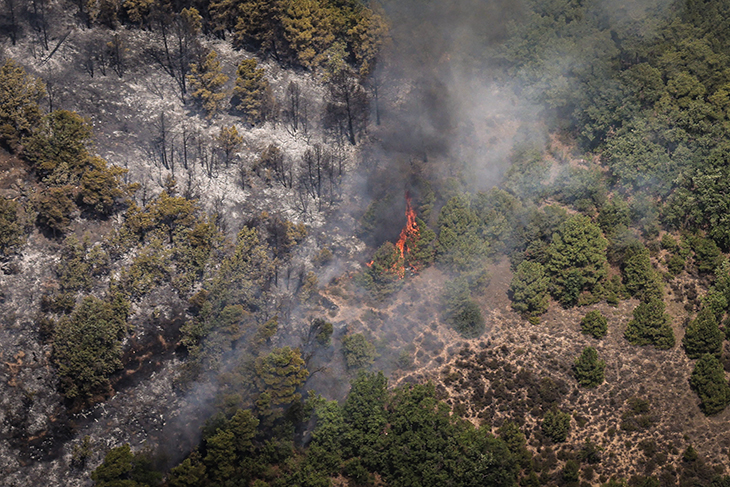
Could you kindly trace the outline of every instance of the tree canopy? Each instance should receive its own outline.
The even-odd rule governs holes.
[[[592,347],[585,347],[580,356],[575,360],[573,368],[576,379],[581,386],[588,387],[595,387],[603,383],[604,379],[605,361],[599,359],[596,349]]]
[[[228,94],[222,89],[228,80],[228,76],[222,73],[220,63],[217,52],[212,49],[201,63],[192,63],[190,69],[190,73],[187,77],[189,85],[192,90],[191,96],[200,102],[207,115],[207,118],[211,118],[223,109],[224,105],[224,101],[228,98]]]
[[[53,357],[58,369],[61,390],[65,397],[72,399],[79,398],[85,401],[95,394],[107,394],[110,389],[109,376],[121,367],[121,341],[128,329],[127,321],[128,304],[124,302],[110,302],[91,297],[85,297],[70,317],[61,319],[55,328],[53,338]]]
[[[703,308],[698,314],[695,319],[690,322],[686,329],[682,342],[688,357],[696,360],[705,354],[711,354],[719,357],[721,351],[724,338],[724,334],[720,330],[714,313],[709,308]]]
[[[534,262],[526,260],[520,263],[510,285],[509,291],[512,302],[513,309],[529,317],[535,317],[547,311],[549,302],[548,292],[550,285],[550,281],[544,270],[544,266],[538,262]]]
[[[581,292],[586,291],[590,292],[607,274],[607,267],[606,250],[608,243],[602,234],[600,228],[587,217],[582,215],[577,215],[570,218],[561,225],[553,236],[552,242],[547,251],[546,270],[552,278],[552,293],[561,304],[568,306],[575,305]]]
[[[700,398],[700,406],[703,412],[708,415],[716,414],[722,411],[730,402],[730,387],[727,380],[722,366],[718,359],[713,355],[709,354],[703,354],[695,365],[690,378],[690,384]]]
[[[667,349],[673,347],[675,343],[675,339],[673,331],[670,325],[670,316],[665,313],[665,306],[664,302],[655,298],[645,302],[640,303],[633,311],[633,319],[629,322],[624,334],[625,338],[631,343],[635,345],[653,345],[660,349]]]
[[[23,67],[11,58],[7,58],[0,68],[0,84],[3,88],[0,92],[0,142],[12,150],[17,150],[23,138],[29,136],[40,123],[42,118],[42,112],[39,106],[41,99],[46,96],[45,84],[41,80],[28,74]]]

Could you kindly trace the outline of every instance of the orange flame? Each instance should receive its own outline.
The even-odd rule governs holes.
[[[406,225],[402,230],[396,243],[396,246],[400,253],[400,257],[399,261],[393,264],[392,270],[396,272],[402,280],[405,276],[405,257],[409,251],[408,244],[409,238],[412,242],[417,240],[419,236],[419,229],[416,220],[416,213],[411,204],[411,198],[409,192],[406,192],[406,216],[407,220]],[[369,268],[373,265],[374,261],[372,260],[366,264]],[[414,268],[415,271],[419,270]]]
[[[407,220],[406,225],[402,230],[395,246],[400,250],[401,258],[405,258],[405,254],[408,250],[406,244],[409,237],[415,236],[419,234],[418,226],[416,222],[416,214],[411,205],[411,199],[410,194],[406,191],[406,216]]]

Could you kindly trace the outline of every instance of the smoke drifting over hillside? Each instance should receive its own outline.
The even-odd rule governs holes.
[[[406,154],[410,157],[435,161],[441,159],[464,164],[479,172],[484,184],[493,185],[504,168],[503,160],[511,138],[509,123],[519,111],[509,91],[503,89],[494,69],[493,48],[506,36],[508,24],[519,18],[522,9],[512,1],[480,2],[468,0],[456,2],[389,2],[384,6],[392,25],[392,41],[384,51],[378,75],[383,81],[383,119],[386,128],[382,137],[382,147],[386,153]]]
[[[381,142],[378,157],[398,161],[400,175],[409,171],[402,166],[416,159],[432,162],[431,171],[442,171],[441,177],[458,176],[471,191],[487,189],[498,183],[509,165],[509,155],[515,143],[529,142],[543,148],[546,140],[545,109],[576,92],[585,90],[574,75],[584,70],[601,70],[598,60],[613,55],[624,38],[639,31],[644,39],[651,39],[673,1],[661,0],[575,2],[577,17],[567,16],[562,7],[551,3],[461,0],[452,2],[389,1],[383,5],[391,22],[392,41],[384,51],[376,78],[381,84],[380,101],[384,129],[376,133]],[[553,26],[570,24],[567,38],[554,38]],[[515,59],[515,53],[526,55],[521,64],[505,63],[505,58]]]
[[[329,94],[320,71],[292,68],[261,52],[248,52],[232,47],[230,34],[199,36],[205,47],[216,49],[233,86],[237,62],[259,56],[278,103],[286,99],[295,84],[307,101],[309,131],[288,127],[285,107],[270,121],[253,127],[230,109],[208,120],[191,98],[185,104],[172,78],[147,58],[147,48],[159,39],[153,28],[143,29],[133,25],[74,27],[58,46],[43,49],[27,35],[4,49],[47,80],[50,107],[73,109],[94,121],[100,155],[130,170],[126,179],[143,184],[136,197],[142,206],[165,186],[168,174],[178,177],[178,191],[220,216],[229,235],[270,213],[307,226],[308,235],[281,256],[272,292],[247,324],[249,335],[224,338],[219,362],[224,365],[205,372],[182,394],[173,391],[173,378],[188,357],[180,346],[179,360],[157,361],[155,381],[131,368],[129,382],[150,380],[146,390],[127,385],[129,393],[99,406],[109,424],[126,424],[122,413],[140,406],[150,410],[149,433],[145,422],[135,437],[120,425],[111,437],[93,417],[79,427],[77,439],[88,432],[111,446],[130,441],[136,449],[146,437],[165,448],[173,465],[201,442],[200,424],[222,405],[249,405],[254,385],[225,395],[235,373],[253,375],[255,357],[242,349],[259,330],[254,327],[277,314],[280,330],[261,329],[262,350],[285,346],[302,347],[305,357],[308,326],[315,316],[334,322],[333,344],[309,353],[310,380],[304,385],[331,399],[345,396],[353,371],[347,369],[340,349],[344,336],[361,332],[380,349],[373,368],[393,372],[394,382],[423,379],[449,361],[464,342],[441,316],[444,284],[452,275],[433,265],[415,279],[400,262],[400,294],[394,293],[392,302],[373,302],[349,280],[371,257],[372,247],[406,236],[406,194],[411,193],[416,214],[407,214],[412,234],[415,215],[435,229],[440,205],[456,194],[485,190],[500,184],[513,161],[516,145],[544,149],[557,123],[575,119],[577,99],[595,96],[581,74],[590,72],[597,85],[609,84],[626,43],[654,39],[674,0],[575,0],[571,3],[536,0],[381,0],[392,29],[373,78],[363,81],[372,107],[367,137],[337,141],[323,120]],[[46,241],[38,239],[24,250],[26,267],[36,273],[25,272],[26,287],[18,286],[8,274],[0,284],[23,298],[27,310],[36,310],[43,287],[57,279]],[[161,316],[178,305],[185,315],[189,296],[174,295],[165,281],[160,292],[134,300],[136,334],[156,339]],[[297,187],[297,174],[305,164],[304,155],[317,153],[330,163],[336,155],[341,171],[337,177],[332,169],[330,200]],[[503,282],[497,293],[479,302],[492,326],[511,305],[506,293],[512,274],[505,259],[493,266],[483,252],[476,261]],[[88,73],[96,51],[118,36],[128,44],[125,74]],[[242,140],[237,159],[217,165],[216,137],[227,127],[238,127]],[[261,166],[261,155],[271,143],[282,150],[280,182],[272,175],[280,170]],[[384,201],[373,228],[355,237],[369,201]],[[225,251],[191,287],[207,289]],[[11,395],[18,411],[25,410],[25,392],[18,389]],[[55,377],[50,371],[43,387],[53,391]],[[428,217],[420,206],[432,190]],[[158,339],[176,343],[178,330]],[[176,156],[177,165],[161,161],[167,154]],[[492,337],[487,331],[480,346],[488,348]],[[116,220],[108,220],[98,232],[114,227]],[[20,309],[2,295],[6,309]],[[78,24],[70,9],[65,22]],[[1,352],[14,357],[15,349],[7,346]],[[561,133],[580,137],[573,127]],[[535,189],[525,189],[527,205]],[[223,329],[228,325],[222,320],[214,325]]]

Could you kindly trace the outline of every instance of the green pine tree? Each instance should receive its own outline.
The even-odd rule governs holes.
[[[0,143],[14,151],[18,148],[22,138],[30,135],[33,130],[40,125],[42,114],[39,104],[40,100],[46,96],[45,86],[41,80],[27,74],[25,69],[9,57],[0,68],[0,126]]]
[[[58,370],[61,391],[66,398],[86,400],[97,394],[107,394],[111,388],[109,376],[121,367],[121,341],[128,329],[127,321],[128,303],[117,307],[114,302],[108,302],[92,297],[86,297],[76,308],[71,316],[60,320],[55,328],[53,336],[53,358]]]
[[[206,466],[202,463],[200,453],[195,449],[190,455],[177,466],[171,469],[168,478],[168,482],[171,487],[195,487],[202,484],[205,480]]]
[[[376,252],[371,263],[358,276],[359,283],[364,287],[377,299],[383,299],[397,291],[403,284],[404,270],[404,265],[403,258],[399,249],[392,242],[385,242]]]
[[[235,28],[239,12],[239,8],[242,2],[235,0],[212,0],[208,10],[210,16],[212,28],[214,32],[224,34],[225,32],[233,30]]]
[[[437,261],[448,266],[452,266],[459,270],[466,270],[472,268],[478,260],[486,258],[489,251],[489,243],[482,238],[479,233],[480,226],[478,217],[471,209],[466,195],[459,195],[451,198],[442,209],[439,215],[437,223],[438,230]]]
[[[120,179],[128,170],[113,166],[109,167],[106,161],[99,157],[89,157],[89,167],[84,172],[80,180],[80,190],[79,195],[80,203],[100,215],[108,215],[112,213],[117,203],[122,200],[125,194]]]
[[[192,63],[190,69],[191,73],[187,77],[188,81],[192,90],[192,97],[196,99],[200,102],[207,114],[208,120],[223,109],[224,101],[228,96],[226,92],[221,90],[229,78],[222,71],[218,56],[215,50],[211,50],[201,64]]]
[[[427,225],[422,219],[416,217],[416,224],[418,231],[408,235],[405,244],[407,251],[405,255],[405,266],[417,271],[429,266],[433,263],[435,252],[436,234]]]
[[[670,323],[670,316],[665,313],[665,305],[663,301],[659,299],[652,299],[647,302],[640,303],[633,311],[633,319],[629,322],[624,334],[625,337],[631,344],[643,346],[648,345],[653,345],[661,349],[667,349],[673,347],[675,343],[675,338]]]
[[[353,370],[367,368],[372,365],[375,359],[378,355],[373,344],[366,339],[364,335],[360,333],[344,336],[342,342],[343,346],[342,349],[348,369]]]
[[[714,355],[708,354],[704,354],[696,363],[690,378],[690,385],[700,398],[700,407],[707,416],[721,412],[730,402],[730,387],[726,379],[723,367],[719,360]]]
[[[89,149],[92,145],[92,126],[90,121],[73,112],[65,110],[56,110],[44,118],[32,137],[27,140],[24,152],[24,156],[44,178],[44,182],[56,185],[71,184],[77,184],[81,176],[89,165],[90,153]]]
[[[297,391],[309,375],[309,372],[298,348],[287,347],[275,349],[267,355],[256,360],[255,365],[259,390],[270,395],[271,407],[287,406],[302,397]]]
[[[131,487],[140,487],[137,483],[128,479],[133,469],[133,465],[134,455],[131,451],[129,444],[112,449],[105,455],[104,462],[91,473],[91,477],[97,487],[114,487],[118,486]]]
[[[22,221],[19,215],[20,206],[17,202],[0,195],[0,259],[8,256],[19,248],[22,244],[24,240],[23,235]]]
[[[356,63],[359,68],[359,73],[362,77],[366,77],[374,72],[379,52],[387,41],[389,28],[384,12],[383,12],[373,3],[371,8],[364,8],[360,14],[356,19],[356,23],[347,32],[349,43],[352,47],[353,52]]]
[[[235,153],[239,151],[243,143],[243,137],[238,132],[235,126],[233,125],[229,127],[221,127],[219,134],[215,138],[218,148],[222,153],[225,166],[228,167]]]
[[[564,442],[567,438],[570,431],[570,425],[571,417],[569,413],[563,412],[557,409],[553,409],[545,413],[541,425],[543,433],[553,441],[557,443]]]
[[[628,253],[624,258],[622,269],[624,277],[624,281],[627,291],[633,296],[642,301],[647,301],[653,298],[661,299],[663,295],[663,287],[660,277],[653,267],[651,263],[648,249],[642,245],[640,248],[631,248]]]
[[[74,202],[73,193],[74,189],[70,186],[63,186],[59,187],[52,187],[43,191],[36,196],[35,208],[37,212],[37,220],[40,225],[50,231],[55,236],[66,232],[71,222],[71,214],[77,208]]]
[[[582,386],[590,388],[597,386],[604,382],[605,361],[599,359],[596,349],[592,347],[585,347],[580,356],[575,360],[573,368],[574,374],[578,383]]]
[[[234,96],[233,103],[237,109],[243,112],[244,116],[249,123],[256,124],[263,123],[266,119],[269,111],[273,102],[273,97],[269,83],[265,76],[265,72],[263,68],[258,68],[258,62],[254,59],[244,59],[239,65],[237,69],[237,73],[233,92]]]
[[[608,243],[602,234],[600,228],[587,217],[582,215],[576,215],[571,217],[558,228],[547,251],[547,258],[546,269],[552,280],[553,284],[552,295],[565,306],[575,306],[582,291],[592,291],[597,284],[607,276],[607,266],[606,249]]]
[[[294,54],[296,62],[306,68],[313,68],[319,65],[324,59],[323,53],[335,42],[333,10],[326,8],[317,0],[285,0],[281,22],[284,36]]]
[[[719,358],[721,352],[724,335],[719,328],[715,314],[708,308],[703,308],[698,314],[696,318],[689,323],[685,332],[682,342],[688,357],[692,359],[697,359],[706,354],[711,354]]]
[[[272,53],[278,58],[282,56],[285,50],[282,40],[282,31],[281,20],[283,13],[283,0],[245,0],[237,3],[238,15],[234,31],[234,46],[239,47],[249,46],[256,49],[260,49],[267,53]],[[224,10],[216,8],[216,23],[220,23],[220,15]]]
[[[550,280],[546,275],[542,264],[525,260],[520,263],[514,275],[509,288],[509,294],[512,301],[512,306],[514,310],[526,316],[534,319],[539,315],[547,311],[549,303],[548,292]]]
[[[208,476],[217,485],[224,485],[235,477],[238,472],[238,461],[235,447],[236,439],[234,433],[227,429],[219,428],[216,433],[206,439],[206,453],[204,462]]]
[[[444,293],[442,299],[445,307],[444,320],[448,323],[465,338],[474,338],[479,336],[484,332],[485,326],[485,322],[479,306],[471,297],[469,278],[463,276],[446,282],[444,289]]]

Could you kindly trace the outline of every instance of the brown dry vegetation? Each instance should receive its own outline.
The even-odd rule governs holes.
[[[688,387],[692,364],[680,346],[687,315],[685,297],[672,292],[670,285],[665,299],[678,345],[669,350],[632,346],[622,336],[638,300],[624,300],[615,308],[604,303],[565,310],[553,302],[539,325],[532,325],[512,310],[507,295],[511,274],[507,258],[491,266],[491,283],[478,301],[487,320],[487,331],[479,338],[466,340],[440,321],[440,291],[447,277],[438,268],[430,268],[407,281],[403,288],[385,304],[366,304],[347,281],[325,289],[322,293],[338,307],[331,315],[332,322],[347,323],[347,329],[376,337],[380,356],[374,367],[390,370],[390,385],[431,380],[454,411],[477,425],[491,426],[494,431],[506,421],[515,421],[522,426],[539,467],[553,475],[561,469],[564,461],[575,456],[587,439],[602,448],[601,463],[592,466],[597,476],[594,480],[643,474],[672,479],[685,449],[691,445],[713,465],[727,465],[730,451],[730,410],[709,418],[700,412],[698,398]],[[606,364],[605,382],[593,390],[579,387],[570,370],[574,360],[585,346],[595,347]],[[542,434],[539,418],[554,405],[572,414],[571,431],[566,443],[555,445]],[[580,333],[580,319],[593,308],[599,310],[608,318],[609,334],[601,341]],[[412,366],[402,368],[395,361],[402,350],[413,358]],[[673,285],[696,284],[698,278],[684,273]]]

